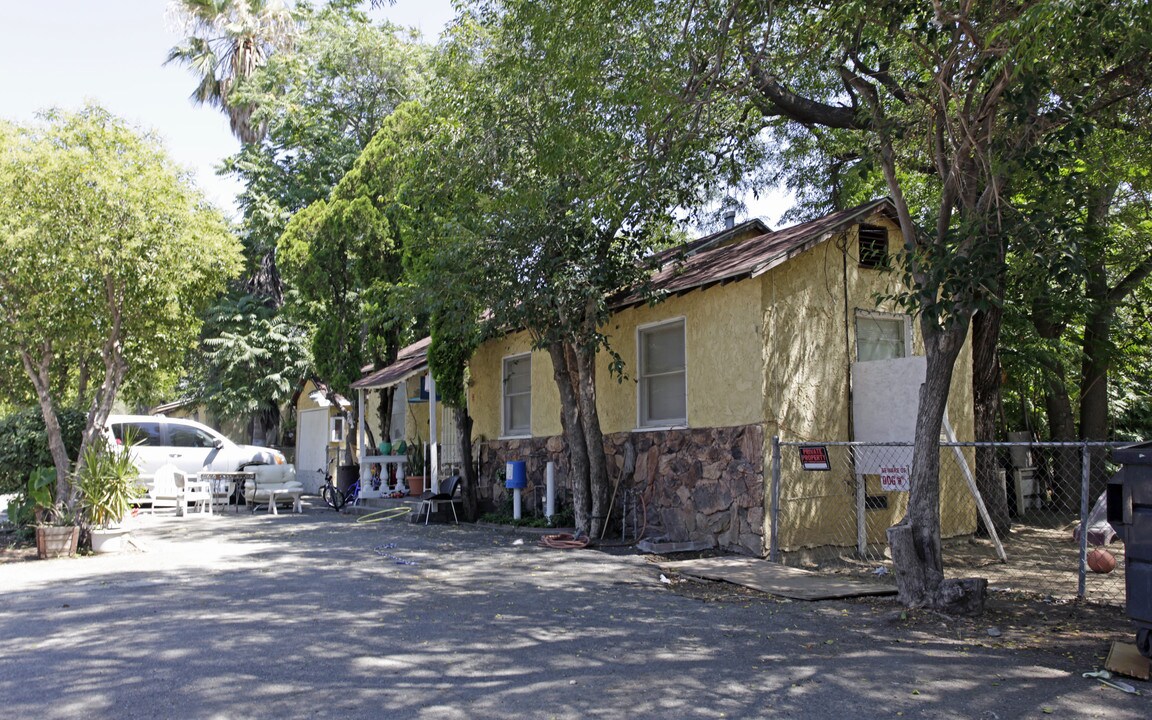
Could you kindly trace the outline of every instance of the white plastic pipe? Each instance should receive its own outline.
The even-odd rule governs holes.
[[[522,508],[521,489],[519,488],[515,488],[513,494],[513,518],[517,520],[521,519]]]
[[[555,464],[552,460],[546,463],[546,503],[545,514],[546,518],[550,520],[555,513]]]

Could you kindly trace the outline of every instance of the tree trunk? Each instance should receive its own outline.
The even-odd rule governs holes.
[[[44,423],[50,451],[57,474],[55,497],[57,502],[70,505],[70,484],[68,480],[71,468],[71,461],[68,456],[51,395],[49,379],[49,370],[53,355],[50,346],[46,345],[42,350],[40,360],[36,363],[27,349],[21,348],[20,353],[23,366],[36,392]]]
[[[378,390],[378,404],[377,411],[380,428],[380,442],[391,442],[391,434],[392,408],[394,401],[396,386],[394,385]]]
[[[476,468],[472,459],[473,449],[471,436],[473,421],[466,408],[455,408],[455,414],[457,429],[460,439],[463,508],[466,521],[471,521],[478,517],[478,505],[477,488],[478,482]]]
[[[944,331],[936,327],[932,319],[921,315],[921,325],[925,339],[927,365],[925,383],[921,386],[908,511],[904,519],[888,532],[900,602],[909,607],[931,607],[942,611],[971,613],[982,607],[983,590],[979,583],[945,582],[940,535],[939,438],[955,362],[967,335],[967,323],[957,323]]]
[[[587,450],[591,507],[590,537],[596,538],[601,536],[604,526],[608,521],[609,483],[602,431],[600,426],[596,404],[595,379],[595,348],[589,350],[587,346],[580,348],[569,348],[570,360],[574,359],[578,374],[577,397]]]
[[[568,473],[572,488],[576,531],[590,534],[591,500],[587,446],[584,435],[577,396],[574,369],[570,367],[568,355],[560,342],[551,342],[546,346],[553,364],[554,376],[560,397],[562,427],[567,443],[569,464]]]
[[[1001,375],[1001,369],[998,352],[998,340],[1003,312],[1001,306],[993,306],[976,314],[973,319],[973,372],[972,376],[975,440],[979,442],[994,442],[997,438],[996,425]],[[1009,534],[1011,523],[1005,482],[1000,477],[1000,465],[996,448],[976,448],[976,482],[998,536],[1003,537]],[[989,534],[981,516],[979,526],[984,534]]]
[[[1042,297],[1035,300],[1031,315],[1031,321],[1039,337],[1047,341],[1052,351],[1041,356],[1039,360],[1045,386],[1045,411],[1048,422],[1050,439],[1059,442],[1070,442],[1076,440],[1076,428],[1064,366],[1054,351],[1066,329],[1066,322],[1052,318],[1049,299]],[[1080,477],[1075,449],[1058,447],[1043,452],[1043,465],[1045,472],[1040,476],[1047,479],[1050,496],[1049,501],[1054,503],[1054,509],[1073,511],[1079,507],[1080,488]]]

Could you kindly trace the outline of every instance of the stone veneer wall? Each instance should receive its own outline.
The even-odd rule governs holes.
[[[479,443],[479,462],[478,503],[481,513],[493,511],[500,506],[509,492],[504,486],[501,477],[506,461],[525,460],[528,486],[522,494],[523,513],[526,518],[536,515],[535,509],[542,511],[542,499],[545,494],[546,462],[553,461],[556,465],[557,506],[571,507],[572,497],[569,481],[565,439],[560,435],[548,438],[517,439]]]
[[[758,556],[764,555],[765,482],[763,469],[764,433],[761,424],[730,427],[617,433],[604,436],[610,483],[615,483],[624,466],[627,444],[633,443],[636,458],[634,474],[617,491],[611,527],[618,533],[621,493],[630,487],[641,491],[647,518],[646,537],[678,542],[706,541],[726,550]],[[499,471],[507,460],[526,460],[530,490],[536,485],[538,491],[524,495],[525,515],[529,515],[528,503],[539,503],[543,492],[545,465],[550,460],[556,462],[556,481],[564,504],[572,503],[563,437],[488,442],[480,445],[481,479],[479,495],[483,508],[491,508],[502,502],[506,491],[498,481]]]

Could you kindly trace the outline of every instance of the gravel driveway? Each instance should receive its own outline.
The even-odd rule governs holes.
[[[0,704],[6,717],[73,718],[604,718],[1071,718],[1146,719],[1152,716],[1152,683],[1132,682],[1148,694],[1129,696],[1080,675],[1101,665],[1111,639],[1130,641],[1131,632],[1121,611],[1056,606],[992,613],[977,621],[959,621],[928,613],[906,613],[892,600],[806,603],[666,577],[641,554],[545,550],[530,537],[468,526],[357,523],[354,518],[313,507],[303,515],[236,515],[141,518],[136,535],[143,548],[119,555],[0,564]]]

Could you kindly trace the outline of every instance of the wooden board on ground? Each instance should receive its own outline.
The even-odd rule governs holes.
[[[851,597],[893,595],[897,593],[895,588],[870,582],[826,575],[780,565],[758,558],[717,557],[657,563],[661,569],[701,578],[731,582],[771,594],[801,600],[819,600]]]
[[[1150,677],[1150,660],[1140,654],[1135,644],[1114,641],[1112,645],[1105,664],[1105,668],[1112,672],[1147,681]]]

